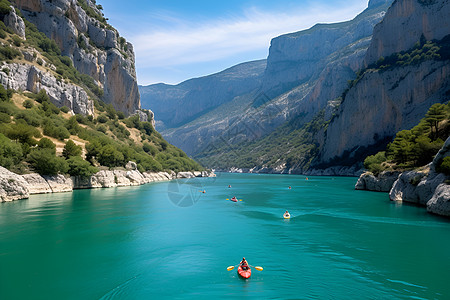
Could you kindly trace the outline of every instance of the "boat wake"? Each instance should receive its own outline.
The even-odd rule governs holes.
[[[140,276],[141,275],[137,275],[127,280],[123,283],[114,288],[101,297],[100,300],[106,300],[113,299],[118,296],[122,295],[125,290],[125,289],[129,284]]]

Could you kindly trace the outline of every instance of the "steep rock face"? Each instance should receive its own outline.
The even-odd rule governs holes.
[[[79,6],[75,0],[59,0],[55,1],[35,0],[17,0],[16,4],[26,19],[36,25],[38,29],[54,40],[62,50],[62,54],[71,58],[77,70],[94,78],[99,87],[104,89],[104,95],[102,99],[107,103],[112,103],[115,108],[130,115],[140,108],[140,102],[136,79],[133,48],[130,43],[121,43],[117,41],[119,35],[112,27],[107,28],[96,19],[90,16]],[[86,0],[86,4],[97,16],[102,17],[102,13],[96,7],[94,1]],[[95,44],[94,48],[90,43]]]
[[[15,200],[29,198],[29,191],[27,187],[27,183],[21,176],[9,171],[5,168],[0,166],[0,202],[14,201]]]
[[[345,100],[341,105],[339,112],[329,125],[326,134],[325,141],[320,158],[322,163],[328,163],[337,158],[345,156],[358,158],[357,154],[360,147],[367,147],[392,137],[400,130],[409,129],[417,124],[420,119],[424,117],[428,109],[433,103],[446,101],[445,94],[450,86],[450,64],[446,61],[438,61],[430,60],[420,64],[404,67],[400,67],[385,71],[375,71],[367,73],[347,94]]]
[[[245,94],[259,87],[266,64],[265,60],[245,63],[235,66],[216,74],[189,80],[176,85],[157,84],[153,85],[139,87],[141,95],[142,105],[143,108],[152,108],[156,115],[159,127],[164,128],[170,128],[181,125],[191,120],[197,116],[232,100],[239,95]]]
[[[325,59],[333,53],[357,41],[371,36],[374,27],[381,19],[384,15],[384,13],[391,1],[371,1],[367,9],[351,21],[333,24],[318,24],[307,30],[285,35],[272,39],[264,78],[263,91],[271,97],[276,96],[295,87],[304,82],[308,81],[319,69],[323,69],[326,63]]]
[[[25,37],[25,24],[23,20],[18,16],[17,15],[13,6],[11,6],[11,10],[9,14],[5,16],[4,20],[3,21],[5,25],[13,30],[13,32],[19,36],[24,39]]]
[[[447,0],[396,0],[386,14],[385,19],[375,27],[374,32],[373,41],[367,52],[365,60],[366,66],[376,61],[382,56],[386,57],[393,53],[405,51],[411,48],[422,36],[427,40],[439,40],[449,34],[450,24],[450,6]]]
[[[85,91],[81,88],[72,84],[68,84],[63,81],[59,81],[50,73],[41,70],[31,64],[3,63],[0,72],[0,82],[3,86],[7,86],[15,90],[28,91],[36,93],[42,89],[46,90],[52,102],[59,107],[66,106],[75,113],[87,115],[88,114],[94,114],[94,106],[93,101],[89,100]],[[5,73],[5,69],[9,70]]]
[[[224,143],[230,145],[254,141],[268,134],[286,122],[295,119],[300,126],[309,121],[322,109],[327,106],[328,101],[338,98],[347,87],[347,81],[353,79],[356,71],[362,67],[366,50],[370,43],[373,26],[380,21],[391,1],[371,2],[370,7],[351,21],[337,24],[319,25],[308,30],[278,37],[273,40],[262,84],[252,92],[240,95],[213,110],[203,114],[191,122],[175,128],[163,130],[162,134],[167,140],[184,150],[187,154],[203,156],[202,151],[219,146]],[[190,91],[172,90],[174,97],[182,98]],[[317,51],[311,41],[316,45],[329,45]],[[165,105],[167,111],[175,108],[171,105]],[[237,82],[233,84],[243,84],[247,82]]]

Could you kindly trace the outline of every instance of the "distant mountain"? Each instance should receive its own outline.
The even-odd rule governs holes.
[[[157,114],[158,129],[174,128],[185,124],[223,104],[233,100],[237,96],[247,93],[257,88],[261,85],[263,75],[266,65],[266,60],[259,60],[240,64],[215,74],[203,77],[188,80],[177,85],[157,84],[146,86],[139,86],[141,97],[141,103],[143,108],[151,108]]]

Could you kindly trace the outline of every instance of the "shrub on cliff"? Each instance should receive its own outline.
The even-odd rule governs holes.
[[[82,152],[82,151],[81,147],[75,144],[72,140],[68,140],[64,147],[62,154],[66,159],[69,159],[71,157],[80,156]]]
[[[437,168],[436,170],[441,173],[443,173],[447,175],[450,175],[450,157],[445,157],[442,162]]]
[[[79,156],[71,156],[67,161],[69,168],[68,173],[72,176],[76,176],[87,177],[92,175],[99,171],[98,168],[94,167],[88,162],[84,160]]]
[[[0,133],[0,165],[8,169],[15,165],[17,165],[22,160],[23,154],[20,144],[14,142],[9,139],[4,135]]]
[[[381,164],[387,160],[387,159],[384,151],[378,153],[374,155],[368,156],[364,161],[364,167],[371,172],[376,176],[382,171],[384,170],[384,168]]]
[[[42,175],[55,175],[59,173],[67,173],[69,167],[67,162],[63,158],[55,156],[50,149],[33,149],[28,156],[28,161],[33,169],[38,173]]]

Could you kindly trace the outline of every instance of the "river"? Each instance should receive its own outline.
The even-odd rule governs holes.
[[[199,178],[149,184],[137,187],[79,190],[69,193],[34,195],[30,199],[0,204],[0,299],[198,299],[243,297],[258,299],[450,299],[450,286],[447,275],[450,268],[450,220],[427,213],[424,208],[389,201],[388,194],[353,190],[357,178],[315,177],[288,175],[222,174],[215,178]],[[237,264],[244,255],[251,265],[264,267],[263,271],[254,270],[249,280],[240,279],[235,270],[227,271],[228,266]],[[291,213],[291,219],[285,220],[282,216],[286,209]],[[243,200],[236,202],[228,201],[233,196]]]

